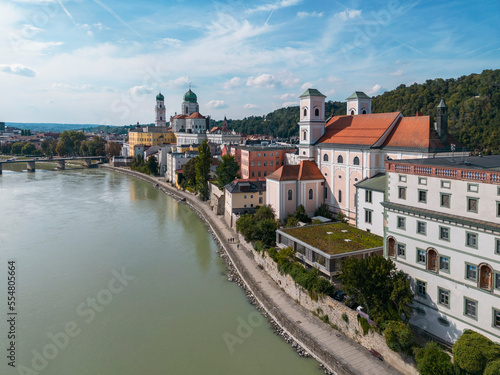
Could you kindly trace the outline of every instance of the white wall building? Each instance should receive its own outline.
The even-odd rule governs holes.
[[[384,204],[386,221],[385,247],[384,254],[394,260],[398,268],[411,276],[411,284],[416,296],[414,303],[416,311],[410,322],[436,338],[453,344],[465,329],[472,329],[500,343],[500,155],[487,157],[445,158],[410,160],[386,161],[387,181],[387,199]]]
[[[355,184],[356,189],[356,206],[357,210],[356,219],[356,227],[363,230],[376,234],[380,236],[384,236],[384,208],[381,204],[384,200],[386,185],[386,177],[385,173],[379,173],[373,177],[362,181]]]

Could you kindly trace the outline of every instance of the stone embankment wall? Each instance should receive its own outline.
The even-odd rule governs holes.
[[[382,355],[385,361],[398,370],[405,374],[418,375],[413,359],[392,351],[386,344],[384,336],[371,330],[365,335],[363,335],[363,330],[357,319],[357,312],[349,308],[342,303],[326,296],[315,301],[310,298],[308,291],[295,283],[291,276],[287,275],[283,275],[278,271],[276,263],[268,256],[264,256],[253,250],[252,251],[255,260],[284,291],[299,304],[312,312],[316,312],[321,316],[328,315],[328,321],[341,332],[346,336],[352,339],[368,349],[374,349]],[[347,323],[342,317],[343,313],[347,315]],[[332,328],[332,335],[336,332]]]

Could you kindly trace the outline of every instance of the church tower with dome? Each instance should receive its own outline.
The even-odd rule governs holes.
[[[186,92],[184,96],[184,100],[182,104],[182,114],[186,116],[188,116],[196,112],[199,112],[199,106],[197,102],[197,95],[189,88],[188,92]]]
[[[156,96],[155,117],[155,127],[166,127],[166,110],[164,102],[164,96],[160,93]]]

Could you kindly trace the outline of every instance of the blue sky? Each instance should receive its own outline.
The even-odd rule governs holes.
[[[298,104],[298,96],[309,87],[317,88],[331,100],[343,100],[357,89],[374,96],[401,85],[436,78],[450,78],[498,68],[500,59],[500,1],[324,1],[289,0],[257,1],[49,0],[0,0],[0,86],[3,94],[0,103],[0,121],[19,122],[51,122],[113,124],[149,123],[154,121],[155,94],[162,91],[169,116],[180,111],[182,99],[190,84],[197,95],[201,113],[219,120],[226,116],[234,119],[268,113],[280,107]]]

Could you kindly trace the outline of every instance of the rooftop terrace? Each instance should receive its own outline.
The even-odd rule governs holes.
[[[332,223],[330,224],[322,224],[293,228],[279,229],[283,233],[292,236],[299,240],[328,254],[332,255],[346,253],[365,249],[369,249],[383,246],[383,238],[379,236],[358,229],[344,223]]]

